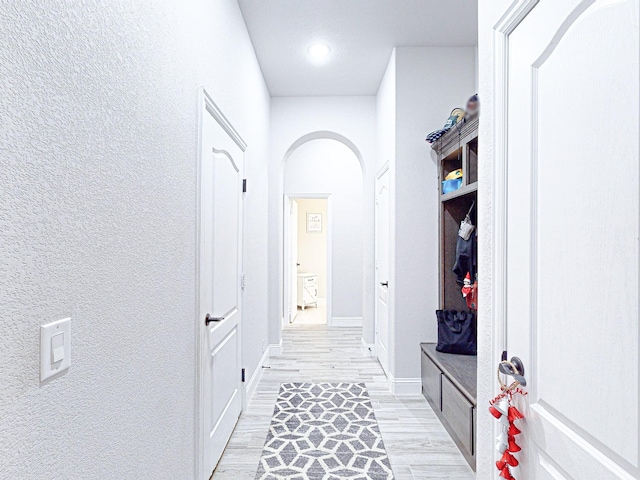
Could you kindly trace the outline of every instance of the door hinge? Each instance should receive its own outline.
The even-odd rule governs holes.
[[[243,291],[245,290],[246,282],[246,275],[243,273],[241,277],[241,290]]]
[[[247,179],[243,179],[243,186],[242,190],[244,194],[245,193],[247,192]]]
[[[244,384],[245,381],[245,368],[242,368],[241,373],[241,379]]]

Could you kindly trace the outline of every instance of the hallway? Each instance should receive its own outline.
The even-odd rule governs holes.
[[[397,398],[389,392],[387,380],[379,364],[375,359],[363,356],[360,343],[361,328],[333,328],[322,325],[294,325],[283,330],[283,355],[270,361],[270,368],[266,369],[253,397],[241,417],[235,431],[213,476],[214,480],[253,480],[255,475],[281,382],[366,382],[385,445],[392,465],[396,480],[469,479],[475,478],[473,473],[428,404],[421,395]]]
[[[326,310],[326,303],[322,302],[316,307],[309,307],[304,310],[299,309],[294,320],[290,325],[291,329],[302,326],[317,325],[327,325]]]

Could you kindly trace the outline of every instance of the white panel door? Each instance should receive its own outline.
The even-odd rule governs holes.
[[[376,181],[376,257],[376,351],[378,359],[386,374],[389,375],[389,346],[390,342],[389,319],[389,275],[390,245],[390,223],[389,170],[386,170]]]
[[[297,276],[298,272],[298,220],[299,208],[298,204],[294,199],[290,199],[290,245],[289,249],[290,253],[289,261],[290,275],[290,281],[289,316],[289,321],[290,323],[294,321],[297,314],[297,305],[298,291],[297,293],[298,280]]]
[[[528,3],[531,9],[509,34],[506,61],[506,213],[501,227],[506,233],[506,249],[493,253],[506,259],[505,301],[506,343],[509,355],[523,359],[530,393],[522,402],[526,420],[517,441],[522,442],[521,465],[514,475],[519,480],[565,479],[569,480],[639,479],[639,359],[638,355],[639,227],[639,0],[548,0]]]
[[[241,291],[242,185],[243,151],[205,107],[202,120],[202,155],[200,197],[200,328],[204,329],[201,347],[202,412],[204,425],[202,442],[204,447],[203,469],[205,476],[209,476],[216,466],[237,422],[242,406],[240,353]]]

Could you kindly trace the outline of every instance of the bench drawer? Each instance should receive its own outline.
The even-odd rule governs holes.
[[[423,394],[427,400],[431,403],[432,407],[440,410],[442,409],[441,394],[441,384],[442,374],[439,368],[430,360],[428,356],[422,353],[422,363],[421,367],[422,385]]]
[[[474,410],[473,406],[467,399],[444,375],[442,378],[442,415],[450,427],[452,432],[457,438],[459,447],[466,450],[467,455],[474,455],[473,429],[474,419]]]

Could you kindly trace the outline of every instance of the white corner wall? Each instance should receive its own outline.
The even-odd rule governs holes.
[[[376,164],[376,174],[386,163],[395,163],[396,139],[396,59],[396,49],[393,49],[391,56],[376,97],[376,145],[377,149]]]
[[[281,325],[283,313],[283,205],[285,160],[299,147],[310,141],[325,138],[346,142],[353,150],[359,152],[364,178],[364,210],[363,287],[364,295],[362,308],[363,322],[363,337],[367,343],[373,343],[374,334],[373,287],[374,278],[373,239],[373,180],[375,173],[376,152],[375,143],[376,102],[373,96],[356,97],[273,97],[271,103],[269,189],[269,290],[269,341],[271,345],[279,345],[281,340]]]
[[[391,175],[392,241],[391,276],[390,285],[391,301],[392,357],[390,365],[392,387],[399,393],[419,392],[420,380],[420,352],[418,343],[437,340],[437,326],[434,312],[438,307],[438,197],[437,168],[429,145],[424,140],[428,132],[442,127],[454,107],[464,107],[468,98],[475,93],[475,47],[397,47],[392,56],[378,95],[378,165],[389,160]],[[389,114],[395,108],[395,128],[379,114]]]
[[[330,195],[330,225],[331,258],[327,260],[331,265],[331,318],[329,324],[334,325],[362,323],[363,313],[363,266],[364,224],[363,179],[361,166],[358,159],[351,149],[342,143],[331,139],[319,139],[307,142],[293,151],[285,166],[284,179],[284,193],[288,195],[321,193]],[[300,226],[305,232],[298,240],[314,236],[314,234],[306,234],[305,221]],[[303,205],[311,200],[299,201],[300,218],[304,215]],[[300,257],[301,263],[300,272],[309,271]]]
[[[0,477],[20,479],[63,478],[194,478],[196,186],[198,87],[203,85],[249,144],[245,159],[249,190],[246,200],[246,221],[251,227],[245,246],[247,282],[244,331],[252,334],[242,339],[249,374],[256,366],[266,339],[267,229],[267,161],[270,100],[236,0],[176,2],[86,1],[80,7],[64,2],[25,1],[3,4],[0,58],[2,128],[0,132],[0,306],[2,366],[0,370]],[[39,325],[71,315],[71,369],[59,378],[39,384]]]

